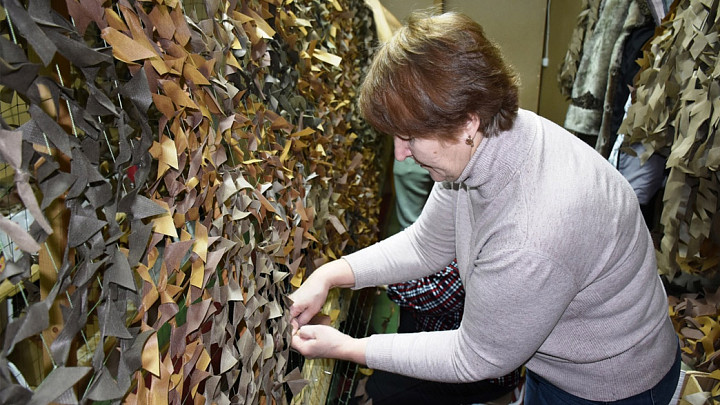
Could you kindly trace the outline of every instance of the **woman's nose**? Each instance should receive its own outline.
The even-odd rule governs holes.
[[[413,156],[409,148],[409,140],[404,140],[398,137],[394,137],[394,148],[395,160],[402,161],[408,157]]]

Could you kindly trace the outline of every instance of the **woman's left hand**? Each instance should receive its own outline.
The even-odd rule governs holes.
[[[351,361],[361,364],[365,364],[365,339],[356,339],[342,333],[333,327],[324,325],[305,325],[298,329],[292,338],[292,347],[303,355],[308,358],[331,358]]]

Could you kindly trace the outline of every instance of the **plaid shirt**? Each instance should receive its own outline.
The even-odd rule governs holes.
[[[459,276],[456,259],[454,260],[438,273],[426,277],[395,284],[388,285],[387,293],[390,299],[402,307],[409,309],[419,328],[424,331],[433,331],[457,329],[460,325],[464,308],[465,291]],[[489,381],[505,387],[517,387],[521,379],[520,368],[505,376]]]
[[[387,291],[389,298],[404,308],[410,309],[414,319],[422,331],[450,330],[458,328],[463,315],[465,292],[460,279],[456,261],[454,260],[440,272],[426,277],[396,284],[389,285]]]

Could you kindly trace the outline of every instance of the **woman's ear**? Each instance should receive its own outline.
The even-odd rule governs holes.
[[[480,121],[476,114],[471,114],[468,118],[463,129],[462,133],[460,134],[463,139],[464,137],[464,143],[471,147],[474,153],[475,147],[483,140],[483,135],[480,131]]]
[[[475,133],[475,132],[479,131],[480,121],[476,114],[471,114],[468,118],[465,129],[467,134],[468,133]]]

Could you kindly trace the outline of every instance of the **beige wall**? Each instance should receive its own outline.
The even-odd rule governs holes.
[[[562,125],[568,103],[560,93],[557,81],[558,68],[564,58],[568,43],[580,9],[580,1],[576,0],[505,0],[501,2],[485,0],[444,0],[443,5],[445,10],[455,10],[465,13],[483,25],[487,35],[500,46],[507,60],[520,76],[521,82],[520,104],[522,108],[535,111]],[[432,7],[438,0],[381,0],[382,4],[402,22],[412,10]],[[542,66],[547,7],[550,2],[550,24],[547,67]]]
[[[411,11],[415,10],[428,8],[434,6],[434,0],[380,0],[383,5],[401,22],[404,22],[404,20]]]
[[[455,10],[465,13],[482,25],[488,37],[499,45],[505,58],[519,75],[521,80],[520,97],[520,107],[537,112],[540,83],[541,67],[545,28],[546,0],[504,0],[500,2],[495,0],[445,0],[445,10]]]
[[[565,118],[569,103],[560,92],[557,78],[560,66],[564,60],[571,35],[576,25],[577,17],[581,11],[581,2],[577,0],[552,0],[550,10],[550,34],[548,52],[549,50],[549,62],[547,67],[543,68],[541,82],[538,113],[562,126]]]

